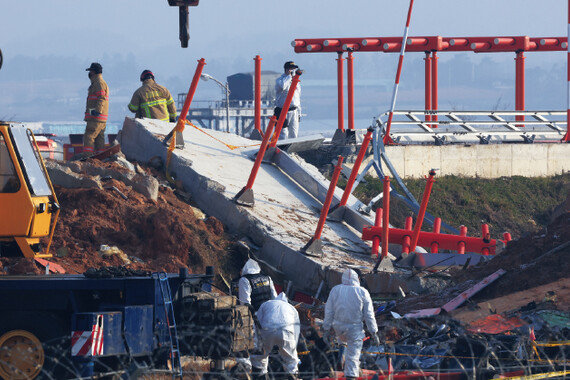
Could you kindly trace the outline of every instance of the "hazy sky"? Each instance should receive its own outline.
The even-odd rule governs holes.
[[[99,61],[104,65],[104,74],[112,86],[117,110],[113,114],[118,119],[123,117],[129,96],[139,84],[138,76],[143,69],[152,68],[160,83],[167,84],[173,93],[186,91],[199,58],[204,57],[208,64],[204,71],[222,80],[235,72],[253,71],[253,58],[257,53],[263,57],[262,69],[280,71],[285,60],[293,59],[302,67],[310,67],[303,79],[306,83],[313,78],[335,80],[335,54],[295,54],[289,42],[296,38],[391,36],[402,36],[409,0],[241,0],[201,0],[199,6],[190,8],[190,47],[182,50],[178,37],[178,8],[168,6],[167,0],[36,0],[18,1],[0,0],[0,47],[4,54],[4,66],[0,72],[0,104],[5,115],[25,116],[32,103],[38,110],[38,118],[59,117],[54,109],[80,115],[87,81],[84,69],[90,62]],[[558,0],[415,0],[410,35],[472,36],[525,35],[534,37],[565,36],[567,32],[567,2]],[[564,68],[566,57],[564,53],[531,53],[527,54],[528,87],[532,86],[531,79],[543,80],[532,72],[534,66],[553,74],[542,81],[548,83],[549,107],[560,107],[562,90],[566,85]],[[396,69],[397,54],[362,53],[356,56],[355,77],[370,83],[374,80],[392,84]],[[460,70],[484,59],[501,62],[508,67],[504,79],[514,84],[514,54],[441,53],[440,62],[453,59],[455,54],[463,54]],[[417,73],[423,73],[421,58],[417,54],[407,57],[402,77],[402,89],[422,86],[423,76],[413,78],[412,62]],[[211,83],[201,85],[198,99],[219,97],[219,89]],[[453,73],[441,65],[441,86],[452,85]],[[507,88],[505,95],[493,88],[491,103],[502,96],[511,102],[515,90]],[[529,92],[527,106],[534,106],[545,94],[541,91]],[[73,102],[68,107],[40,105],[44,101]],[[389,105],[386,99],[375,108],[383,109]],[[58,74],[39,76],[43,69]],[[456,98],[447,99],[442,91],[441,104]],[[490,63],[484,69],[498,72]],[[334,107],[333,93],[327,107]],[[56,92],[50,80],[59,82]],[[421,105],[421,93],[418,92],[417,106]],[[400,104],[407,100],[402,92]],[[305,99],[311,95],[306,86]]]
[[[180,61],[235,56],[249,56],[292,52],[289,41],[302,37],[366,36],[402,35],[409,0],[291,0],[287,1],[267,0],[202,0],[199,6],[190,8],[190,48],[180,49],[178,38],[178,8],[168,6],[167,0],[41,0],[15,1],[1,0],[0,47],[7,58],[19,54],[38,56],[47,54],[76,56],[93,61],[105,54],[131,52],[150,61],[149,65],[166,64],[160,56],[167,55]],[[416,0],[411,23],[411,35],[439,35],[450,36],[473,35],[499,35],[562,36],[567,33],[566,2],[559,0]],[[310,59],[310,55],[296,55],[296,61]]]

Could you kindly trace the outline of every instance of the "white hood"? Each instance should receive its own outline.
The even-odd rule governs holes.
[[[354,270],[350,269],[345,269],[342,276],[342,283],[343,285],[356,286],[360,286],[360,282],[357,274]]]
[[[259,265],[256,261],[252,259],[248,259],[248,261],[247,261],[242,269],[241,274],[242,276],[250,274],[257,274],[261,272],[260,266]]]
[[[282,292],[273,299],[276,300],[282,301],[288,303],[288,301],[287,297],[284,292]]]

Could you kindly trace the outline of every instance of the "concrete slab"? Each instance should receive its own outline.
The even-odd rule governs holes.
[[[259,142],[223,132],[207,130],[209,136],[194,128],[188,127],[184,130],[185,149],[173,151],[170,171],[183,185],[203,211],[218,218],[233,232],[248,236],[256,245],[260,246],[259,258],[295,284],[296,289],[315,295],[321,281],[334,272],[340,272],[346,264],[372,269],[373,261],[370,257],[370,245],[360,239],[361,232],[345,223],[327,223],[321,236],[324,254],[322,258],[309,257],[299,252],[313,235],[318,221],[321,206],[322,188],[328,188],[328,183],[315,167],[307,164],[310,175],[286,174],[275,165],[263,164],[260,169],[254,186],[255,206],[251,208],[237,205],[232,200],[246,183],[253,164],[250,156],[257,151]],[[162,139],[175,125],[152,120],[126,118],[121,135],[121,147],[127,158],[146,162],[157,156],[166,162],[166,146],[162,143]],[[278,160],[301,160],[280,152]],[[310,187],[312,182],[315,191],[308,192],[294,180],[299,181]],[[223,143],[240,148],[231,150]],[[343,191],[337,189],[338,200]],[[349,203],[357,202],[354,197]]]

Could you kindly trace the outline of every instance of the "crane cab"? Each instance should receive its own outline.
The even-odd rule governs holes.
[[[55,194],[32,132],[22,124],[11,124],[0,122],[0,256],[22,255],[29,258],[40,257],[50,257],[49,248],[59,212],[59,205]],[[46,251],[42,252],[40,245],[40,238],[50,236]]]

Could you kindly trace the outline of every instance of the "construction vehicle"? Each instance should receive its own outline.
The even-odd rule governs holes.
[[[0,256],[8,256],[21,255],[28,258],[35,258],[51,257],[49,251],[59,212],[60,207],[33,133],[23,125],[4,123],[0,121]],[[45,251],[41,250],[40,239],[44,237],[48,237],[48,242]]]
[[[173,375],[182,376],[180,356],[191,355],[215,360],[218,366],[235,352],[253,349],[252,317],[246,305],[237,305],[235,296],[218,296],[202,289],[210,287],[214,273],[211,267],[206,269],[206,274],[189,274],[184,269],[178,274],[157,273],[151,274],[130,273],[133,277],[108,269],[91,270],[82,275],[0,276],[0,377],[4,379],[25,379],[44,378],[59,379],[85,377],[112,372],[119,374],[127,368],[169,368]]]

